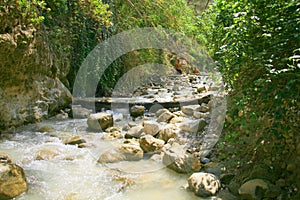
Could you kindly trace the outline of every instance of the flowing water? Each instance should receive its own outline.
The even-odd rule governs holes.
[[[109,165],[98,164],[96,159],[105,151],[114,147],[114,142],[101,139],[101,133],[94,133],[86,131],[86,119],[67,120],[49,120],[36,124],[29,125],[21,127],[15,130],[13,134],[2,135],[0,142],[0,152],[4,152],[10,155],[14,162],[24,168],[29,187],[28,192],[16,198],[18,200],[36,200],[40,199],[59,200],[89,200],[93,199],[98,200],[130,200],[141,199],[146,200],[151,199],[160,200],[187,200],[200,199],[192,193],[181,188],[186,184],[188,176],[176,173],[164,167],[161,163],[151,160],[143,160],[135,162],[122,162]],[[65,145],[64,140],[69,137],[76,135],[82,136],[87,142],[88,146],[84,148],[79,148],[75,145]],[[48,152],[56,154],[48,159],[37,159],[37,155],[41,152]],[[40,128],[48,129],[46,132],[38,131]]]

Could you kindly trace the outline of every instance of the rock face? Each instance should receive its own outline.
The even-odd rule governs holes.
[[[201,168],[201,163],[200,161],[195,155],[191,154],[187,154],[185,149],[180,145],[176,143],[174,143],[170,148],[164,151],[163,160],[163,164],[167,166],[169,168],[179,173],[183,173],[198,172]]]
[[[100,112],[102,113],[91,114],[87,120],[88,128],[95,131],[102,131],[112,126],[113,126],[113,118],[112,114],[104,113],[106,112]]]
[[[195,173],[191,175],[188,179],[188,181],[189,189],[194,192],[197,196],[204,197],[212,196],[216,194],[219,189],[220,189],[221,185],[220,181],[215,175],[207,173],[199,172],[200,173]]]
[[[134,141],[127,140],[120,146],[114,149],[110,150],[107,151],[102,154],[98,160],[98,163],[114,163],[122,161],[137,161],[142,159],[143,157],[143,151],[139,145],[139,143]]]
[[[140,146],[146,154],[147,153],[156,153],[160,152],[164,145],[164,141],[159,139],[157,139],[150,135],[146,135],[140,138]]]
[[[6,200],[7,199],[11,199],[27,191],[27,185],[25,175],[23,169],[17,165],[11,163],[11,159],[1,159],[0,162],[0,199]],[[0,157],[4,158],[1,154]]]
[[[30,28],[24,29],[16,25],[10,33],[0,33],[0,92],[0,129],[3,129],[24,124],[25,123],[39,121],[44,118],[52,117],[60,110],[71,103],[72,99],[71,94],[62,82],[67,83],[65,78],[69,70],[69,63],[60,63],[59,59],[63,59],[64,55],[59,58],[51,54],[50,49],[42,33],[37,34],[37,30]]]

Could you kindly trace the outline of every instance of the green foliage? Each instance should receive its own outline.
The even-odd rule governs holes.
[[[34,27],[41,23],[44,19],[44,16],[41,15],[41,11],[46,8],[45,7],[45,2],[42,0],[34,0],[30,1],[24,0],[4,0],[0,2],[0,15],[1,19],[0,26],[0,33],[10,33],[15,27],[20,26],[24,29],[28,28],[29,27]],[[13,18],[14,20],[11,19]]]
[[[244,126],[251,130],[253,124],[259,125],[260,121],[269,120],[273,123],[262,123],[265,129],[279,135],[292,130],[295,131],[297,125],[294,121],[296,116],[295,109],[299,102],[299,71],[300,67],[299,62],[299,43],[300,39],[299,28],[299,9],[300,3],[296,1],[286,2],[273,2],[272,1],[219,1],[216,7],[219,14],[216,22],[217,28],[215,34],[215,41],[219,41],[215,44],[215,59],[219,62],[220,68],[226,81],[231,89],[233,89],[232,95],[234,108],[233,113],[236,117],[239,110],[244,112],[243,116],[239,116],[239,125]],[[289,123],[285,123],[288,117],[294,119]]]

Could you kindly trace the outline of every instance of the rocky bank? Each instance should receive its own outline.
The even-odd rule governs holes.
[[[71,95],[69,91],[62,82],[67,83],[65,78],[69,69],[69,65],[67,62],[58,64],[59,59],[51,51],[43,30],[37,30],[33,28],[25,28],[20,26],[16,26],[9,32],[0,34],[0,111],[0,130],[15,126],[18,126],[26,123],[38,121],[54,114],[71,103]]]

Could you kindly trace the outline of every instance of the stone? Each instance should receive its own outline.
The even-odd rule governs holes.
[[[95,131],[102,131],[112,126],[113,126],[113,118],[112,114],[107,113],[103,112],[99,113],[93,114],[91,114],[87,120],[88,128]]]
[[[205,86],[201,86],[197,88],[197,92],[200,93],[204,91],[206,91],[206,87]]]
[[[200,159],[202,164],[206,164],[210,162],[210,159],[205,157]]]
[[[179,145],[179,144],[174,142],[171,146],[170,148],[166,149],[164,148],[163,160],[163,164],[165,165],[169,168],[179,173],[185,173],[196,172],[200,171],[201,167],[201,163],[200,161],[195,155],[186,153],[186,151],[183,146]]]
[[[0,163],[4,163],[11,164],[12,162],[12,160],[9,155],[4,153],[0,153]]]
[[[195,111],[194,110],[193,117],[195,117],[197,119],[205,118],[206,115],[204,115],[206,114],[201,112]]]
[[[197,111],[205,113],[209,111],[209,107],[206,105],[201,105]]]
[[[160,124],[154,121],[144,121],[143,125],[144,127],[143,132],[145,132],[145,133],[153,136],[157,134],[160,130]]]
[[[106,140],[110,140],[121,139],[123,138],[123,134],[119,131],[111,131],[113,132],[108,132],[103,134],[103,139]]]
[[[264,180],[260,179],[253,179],[251,180],[250,180],[241,185],[241,186],[238,191],[239,194],[242,199],[249,199],[253,200],[260,199],[262,198],[264,194],[263,193],[268,190],[268,185]]]
[[[139,144],[134,141],[132,141],[126,140],[128,141],[124,143],[118,147],[107,151],[102,154],[99,158],[97,162],[100,163],[114,163],[122,161],[137,161],[142,159],[143,157],[143,151],[139,145]]]
[[[204,197],[214,196],[218,192],[221,187],[221,184],[219,179],[214,175],[209,173],[199,172],[197,173],[193,173],[188,179],[188,181],[189,189],[194,192],[197,196]]]
[[[196,120],[191,120],[184,122],[181,123],[180,127],[183,131],[192,132],[190,133],[195,133],[203,131],[205,127],[207,124],[205,120],[203,119],[200,119]]]
[[[87,143],[85,142],[87,141],[80,136],[72,136],[74,137],[67,138],[64,142],[64,144],[69,145],[78,145],[83,143]]]
[[[130,128],[129,129],[125,134],[125,138],[128,139],[135,138],[139,138],[143,132],[144,128],[142,125],[136,125],[138,126],[134,126]]]
[[[163,140],[157,139],[150,135],[146,135],[140,138],[140,147],[143,149],[144,153],[159,153],[163,147],[165,142]]]
[[[159,117],[162,113],[169,112],[169,110],[165,108],[164,108],[157,110],[155,114],[156,114],[156,117]]]
[[[39,150],[36,155],[35,160],[51,160],[60,154],[59,153],[59,152],[54,150],[42,149],[44,150]]]
[[[176,116],[172,118],[169,122],[170,124],[174,124],[183,122],[183,121],[187,120],[187,118],[179,116]]]
[[[157,122],[169,122],[174,116],[175,118],[175,115],[168,111],[166,112],[164,112],[160,115],[159,116],[157,120]]]
[[[130,116],[132,116],[134,118],[141,116],[143,116],[145,112],[145,107],[143,106],[137,105],[135,105],[131,107],[130,110]]]
[[[77,119],[81,119],[88,118],[92,112],[92,110],[85,108],[84,108],[79,105],[73,105],[72,108],[72,114],[73,118]]]
[[[0,199],[12,199],[18,196],[27,191],[27,184],[25,174],[23,169],[19,166],[15,164],[9,163],[0,163]]]
[[[158,135],[157,138],[162,140],[166,142],[171,138],[175,138],[177,137],[180,130],[180,129],[172,124],[168,124],[165,126],[160,130]]]
[[[192,116],[194,112],[195,111],[201,106],[199,105],[190,105],[186,106],[182,106],[181,109],[183,113],[187,115]]]

